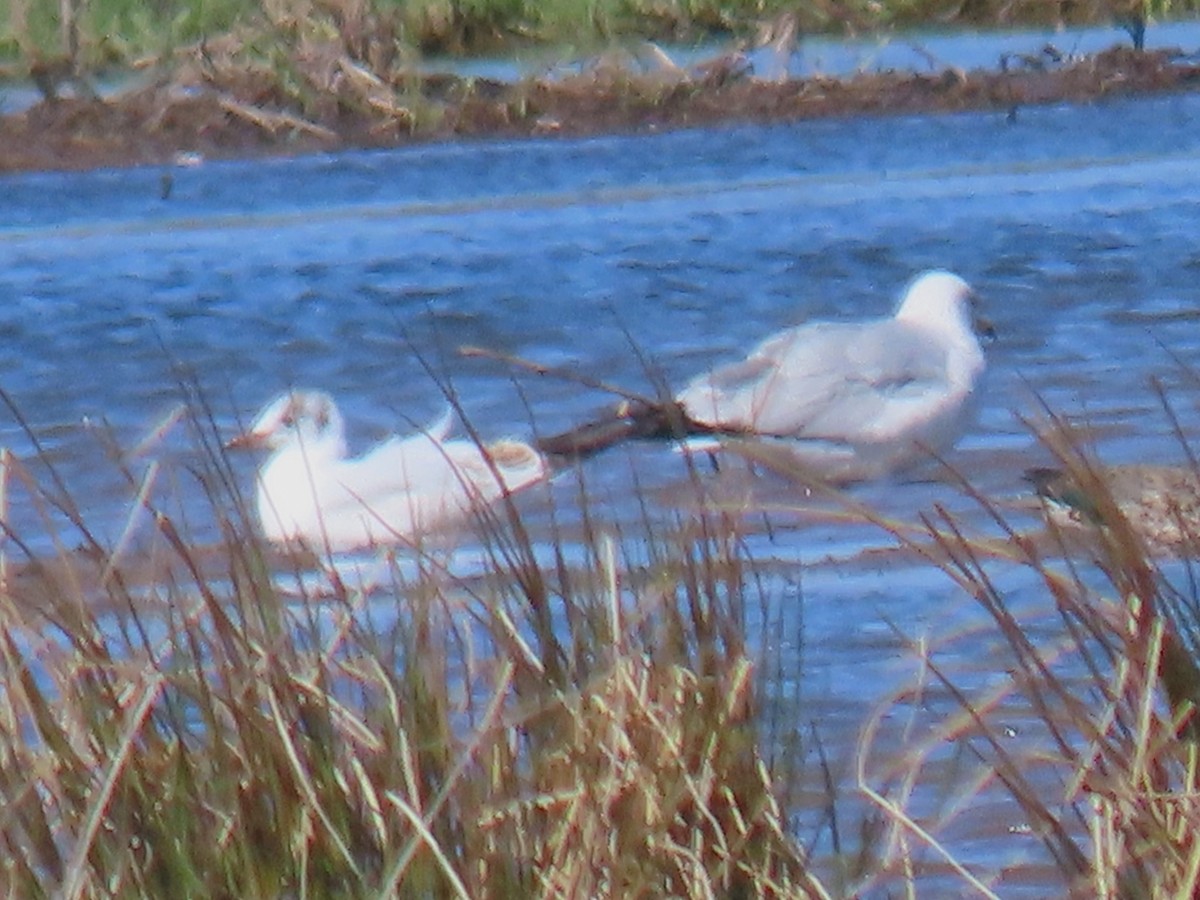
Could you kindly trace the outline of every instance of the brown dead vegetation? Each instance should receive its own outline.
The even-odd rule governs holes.
[[[1016,118],[1022,106],[1062,101],[1089,102],[1120,95],[1193,89],[1200,78],[1200,65],[1167,51],[1139,52],[1121,46],[1091,57],[1065,61],[1050,54],[1006,60],[998,70],[864,73],[847,78],[770,79],[757,77],[742,55],[734,52],[685,70],[651,45],[631,55],[598,59],[573,74],[503,83],[481,78],[415,73],[411,67],[389,66],[385,77],[345,52],[342,43],[302,42],[288,60],[249,64],[231,48],[201,46],[166,79],[105,99],[82,96],[50,96],[29,109],[0,119],[0,171],[164,164],[186,160],[398,146],[414,142],[491,136],[578,135],[605,132],[641,132],[742,121],[772,121],[861,114],[933,113],[990,108]]]

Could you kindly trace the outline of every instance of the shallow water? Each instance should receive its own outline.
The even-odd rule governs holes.
[[[746,348],[769,332],[806,319],[884,315],[911,274],[928,267],[953,268],[976,286],[998,331],[980,415],[948,460],[990,496],[1014,504],[1025,498],[1021,470],[1050,460],[1017,417],[1039,415],[1040,402],[1089,426],[1106,461],[1178,461],[1183,456],[1149,380],[1162,379],[1186,434],[1196,432],[1195,371],[1200,361],[1200,255],[1194,236],[1200,208],[1200,97],[1167,96],[1084,106],[1024,109],[1013,124],[998,114],[862,119],[571,141],[487,142],[281,161],[213,164],[173,171],[170,199],[162,199],[160,168],[0,178],[0,384],[42,445],[94,530],[111,541],[120,533],[131,492],[101,452],[98,422],[129,448],[180,400],[180,381],[195,378],[221,427],[231,431],[280,390],[293,385],[323,387],[340,399],[356,447],[440,415],[446,400],[427,367],[455,391],[471,421],[484,437],[557,431],[609,400],[569,382],[518,376],[500,363],[461,359],[455,348],[473,343],[651,392],[644,359],[671,385]],[[889,542],[879,530],[800,515],[803,491],[727,467],[711,483],[770,507],[770,530],[748,515],[750,552],[775,564],[781,596],[795,597],[803,620],[781,651],[803,661],[803,690],[814,720],[853,723],[914,669],[912,652],[895,636],[982,630],[980,612],[943,577],[907,560],[861,556]],[[686,468],[664,447],[634,445],[587,461],[581,472],[607,516],[633,531],[642,513],[631,499],[634,480],[668,508],[688,496]],[[904,520],[939,502],[986,529],[972,502],[946,482],[919,480],[861,486],[854,497]],[[130,465],[161,459],[200,537],[206,534],[203,498],[187,475],[188,444],[176,433]],[[568,520],[577,494],[574,472],[520,498],[535,523],[551,498]],[[994,672],[991,638],[954,644],[949,659],[980,685]],[[35,546],[48,548],[38,514],[16,490],[10,498],[12,528]],[[7,411],[0,418],[0,442],[25,460],[34,455],[30,437]],[[1027,573],[998,571],[1016,601],[1036,602],[1037,586]],[[828,745],[846,771],[850,726]],[[966,843],[971,861],[998,866],[983,842]],[[255,461],[238,458],[238,478],[248,488]],[[1045,886],[1013,886],[1014,894],[1045,895]]]

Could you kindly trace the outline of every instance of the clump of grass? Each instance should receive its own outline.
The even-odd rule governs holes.
[[[382,598],[330,575],[319,597],[298,576],[315,561],[280,554],[256,539],[214,428],[191,419],[198,460],[187,472],[208,502],[208,517],[178,512],[159,489],[157,465],[123,469],[136,499],[129,526],[112,544],[93,532],[44,457],[31,466],[7,458],[7,499],[46,510],[46,522],[64,522],[48,555],[9,533],[0,598],[0,879],[11,894],[28,897],[141,896],[825,896],[777,800],[776,774],[759,750],[755,663],[743,636],[744,606],[753,592],[733,518],[710,512],[633,546],[588,518],[579,565],[559,541],[554,564],[543,570],[517,507],[508,501],[480,521],[487,561],[478,577],[455,576],[436,556],[418,556],[419,575],[397,577]],[[206,547],[190,537],[193,528],[219,537]]]
[[[547,134],[616,125],[710,120],[734,107],[764,115],[800,114],[792,92],[755,91],[755,102],[705,103],[702,98],[752,74],[746,47],[771,47],[776,61],[759,72],[760,80],[784,82],[796,35],[818,32],[855,33],[956,20],[991,23],[1062,18],[1086,8],[1088,20],[1109,20],[1112,4],[1014,4],[1005,0],[989,0],[943,9],[944,0],[899,0],[890,4],[845,0],[798,7],[781,0],[677,2],[610,0],[580,6],[572,0],[547,5],[515,0],[427,0],[416,5],[385,0],[228,0],[207,4],[130,4],[124,0],[62,0],[56,5],[16,0],[5,21],[0,7],[0,57],[8,50],[15,62],[0,62],[0,76],[30,77],[49,104],[66,96],[89,105],[99,97],[94,75],[105,68],[144,71],[113,109],[139,118],[147,158],[175,151],[225,153],[259,147],[304,149],[385,146],[412,139],[463,134]],[[512,83],[428,71],[421,59],[431,54],[499,53],[522,56],[530,45],[552,48],[537,54],[586,61],[578,78],[531,76]],[[720,40],[726,44],[710,59],[684,70],[649,39],[689,42]],[[1140,49],[1151,0],[1114,9]],[[82,146],[68,116],[59,116],[66,146]],[[880,86],[861,83],[874,109]]]
[[[782,14],[795,15],[801,33],[860,33],[896,28],[964,23],[976,26],[1051,25],[1144,21],[1195,13],[1197,0],[1094,0],[1082,3],[1049,3],[1037,0],[833,0],[799,6],[787,0],[612,0],[536,2],[529,0],[282,0],[173,0],[149,5],[133,0],[61,0],[54,2],[15,0],[0,12],[0,57],[30,62],[69,54],[63,38],[64,15],[76,18],[81,58],[75,61],[85,69],[165,58],[178,48],[218,39],[227,34],[261,33],[280,18],[326,24],[333,22],[352,45],[383,40],[388,53],[462,55],[520,53],[534,44],[590,52],[609,44],[644,39],[690,43],[719,38],[751,39],[768,21]],[[367,55],[354,57],[368,63]]]
[[[963,485],[1003,532],[1003,540],[975,538],[951,515],[939,507],[917,531],[882,522],[908,547],[945,572],[986,610],[1008,650],[1008,678],[990,680],[987,690],[966,691],[928,643],[918,647],[925,683],[900,690],[866,729],[859,759],[859,782],[889,820],[881,878],[890,870],[914,879],[913,858],[923,854],[983,895],[995,895],[986,870],[963,864],[940,834],[981,795],[1001,793],[1015,802],[1024,818],[1018,827],[1045,847],[1069,896],[1109,897],[1194,897],[1200,889],[1200,794],[1197,790],[1197,702],[1200,698],[1200,668],[1197,664],[1200,612],[1190,561],[1155,558],[1107,488],[1094,461],[1074,445],[1060,423],[1043,436],[1059,460],[1088,491],[1102,523],[1088,523],[1088,541],[1063,534],[1052,522],[1042,538],[1016,530],[992,502]],[[930,730],[907,758],[880,757],[875,746],[886,716],[901,707],[928,705],[930,692],[942,694],[960,712],[918,717]],[[956,747],[977,764],[974,791],[955,797],[941,816],[928,813],[928,790],[946,770],[946,747]],[[1016,569],[1032,572],[1053,604],[1053,616],[1030,621],[1008,601],[1000,573]],[[1038,724],[1035,747],[1014,744],[1007,723],[1014,714]],[[977,632],[961,640],[979,641]]]
[[[995,875],[958,856],[946,833],[977,799],[1001,791],[1015,802],[1030,836],[1045,847],[1065,891],[1082,896],[1192,896],[1200,886],[1195,701],[1200,692],[1195,604],[1115,518],[1097,535],[1096,554],[1109,589],[1101,592],[1069,545],[1020,533],[984,497],[975,497],[1003,531],[1003,539],[976,538],[939,507],[918,526],[875,519],[984,606],[1009,650],[1008,675],[973,693],[962,689],[934,651],[922,651],[924,683],[904,689],[867,724],[859,754],[859,785],[882,815],[867,822],[859,863],[830,889],[796,833],[785,790],[800,763],[760,717],[758,698],[774,668],[745,639],[748,604],[771,604],[740,541],[740,511],[707,507],[666,522],[647,511],[647,534],[622,534],[583,499],[576,537],[554,522],[539,539],[511,499],[480,516],[484,564],[476,575],[459,574],[432,550],[396,565],[391,585],[370,595],[334,573],[312,580],[316,558],[282,554],[258,541],[209,415],[188,419],[198,453],[188,471],[208,512],[173,507],[156,464],[122,463],[136,510],[113,542],[94,534],[47,459],[4,458],[4,499],[40,511],[46,535],[7,534],[0,597],[0,880],[18,896],[776,896],[831,896],[877,889],[920,892],[927,878],[952,879],[985,895],[996,894]],[[1007,601],[999,571],[1031,570],[1054,603],[1050,622],[1027,622]],[[908,706],[927,729],[904,755],[877,740],[897,706]],[[1016,707],[1042,725],[1035,746],[1021,748],[1006,735],[1005,716]],[[947,811],[929,811],[927,783],[951,785]],[[1063,463],[1084,465],[1072,447],[1055,444]],[[975,762],[966,780],[945,766]],[[113,459],[135,459],[114,444]],[[192,531],[218,538],[202,546]]]

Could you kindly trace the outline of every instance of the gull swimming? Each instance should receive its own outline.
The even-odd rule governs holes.
[[[812,322],[776,333],[755,347],[743,360],[720,367],[692,380],[670,403],[637,402],[620,404],[608,417],[538,443],[543,453],[580,455],[600,450],[627,437],[685,438],[707,434],[709,447],[715,438],[777,439],[788,456],[814,473],[831,480],[852,481],[886,475],[954,444],[969,418],[987,365],[979,335],[991,336],[991,327],[974,316],[975,293],[959,275],[936,269],[919,275],[907,288],[893,316],[864,322]]]
[[[1200,549],[1200,472],[1190,467],[1144,464],[1112,466],[1085,465],[1069,470],[1053,468],[1030,468],[1024,475],[1045,502],[1045,511],[1058,528],[1069,528],[1113,526],[1118,517],[1146,544],[1146,549],[1155,554],[1193,554]]]
[[[546,473],[545,461],[535,449],[520,441],[500,440],[484,446],[467,439],[448,440],[453,420],[449,414],[424,430],[409,436],[388,438],[359,458],[348,458],[343,419],[331,396],[322,391],[292,390],[268,404],[247,431],[229,443],[235,447],[262,447],[272,451],[257,475],[257,510],[263,533],[273,543],[299,542],[314,550],[334,553],[370,547],[417,544],[430,532],[463,524],[495,501],[544,479]]]

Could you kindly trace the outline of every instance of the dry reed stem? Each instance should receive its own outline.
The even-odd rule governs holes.
[[[273,134],[282,129],[293,129],[306,132],[334,143],[339,139],[337,134],[330,129],[290,113],[269,110],[244,103],[226,95],[217,98],[221,108],[230,113],[246,120],[267,132]]]
[[[961,865],[938,836],[950,818],[928,825],[908,813],[941,746],[961,741],[1002,781],[1056,859],[1070,891],[1101,896],[1192,896],[1197,888],[1200,854],[1195,828],[1200,822],[1200,799],[1195,790],[1198,751],[1192,735],[1197,665],[1183,649],[1173,624],[1164,618],[1163,578],[1095,475],[1066,438],[1051,442],[1063,463],[1086,473],[1107,527],[1100,534],[1101,565],[1121,600],[1093,596],[1077,575],[1061,575],[1033,550],[1034,544],[1015,534],[986,499],[966,488],[1008,533],[1012,562],[1033,568],[1043,581],[1067,629],[1055,642],[1034,647],[982,563],[1000,559],[990,544],[964,536],[953,519],[939,509],[925,524],[938,553],[927,557],[987,609],[1016,658],[1013,679],[978,694],[964,695],[922,647],[920,671],[932,673],[963,711],[940,722],[905,760],[878,768],[869,763],[883,720],[915,696],[916,688],[899,691],[878,708],[863,730],[857,765],[860,787],[893,823],[883,867],[912,871],[912,839],[931,849],[973,889],[985,893],[991,890]],[[1057,767],[1065,791],[1056,799],[1025,777],[1025,766],[997,740],[1002,730],[993,713],[1016,701],[1027,702],[1052,738],[1039,761]],[[1075,696],[1063,672],[1081,671],[1099,705]],[[913,538],[905,529],[888,530],[913,549]],[[1071,815],[1087,827],[1072,831],[1064,827]],[[982,790],[989,780],[984,773],[970,790]]]
[[[62,894],[68,900],[73,900],[88,893],[87,857],[92,851],[104,818],[108,815],[108,807],[123,771],[133,754],[136,740],[159,699],[164,686],[164,680],[155,673],[148,673],[148,682],[141,690],[141,696],[131,708],[125,727],[117,742],[116,750],[94,798],[89,805],[85,818],[82,833],[77,837],[72,855],[67,864]]]

